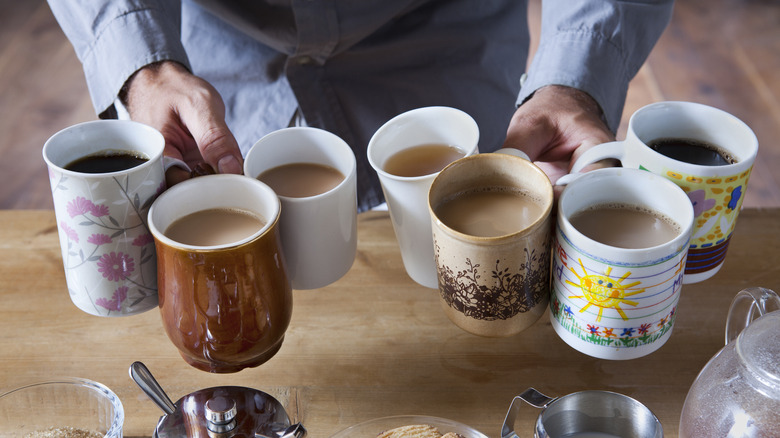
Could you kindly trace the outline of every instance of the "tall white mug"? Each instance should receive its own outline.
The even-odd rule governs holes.
[[[281,129],[268,134],[255,143],[246,156],[244,164],[244,175],[255,179],[266,171],[279,166],[297,163],[307,163],[328,166],[339,171],[345,177],[337,186],[325,192],[306,197],[279,196],[282,205],[280,223],[281,240],[293,289],[314,289],[324,287],[336,281],[346,274],[353,264],[357,248],[357,211],[356,160],[351,148],[339,137],[327,131],[311,127],[295,127]]]
[[[137,122],[122,120],[99,120],[78,124],[64,129],[53,135],[43,146],[43,157],[48,167],[68,291],[74,304],[86,313],[99,316],[121,316],[137,314],[156,307],[158,303],[156,256],[153,239],[147,224],[147,213],[153,201],[165,188],[163,160],[164,137],[157,130]],[[122,151],[148,158],[146,162],[126,169],[103,173],[88,173],[70,170],[69,165],[78,159],[106,151],[117,153]]]
[[[427,175],[412,177],[397,176],[384,170],[385,162],[396,153],[417,146],[428,144],[444,144],[457,148],[466,156],[478,153],[479,128],[472,117],[460,110],[447,107],[424,107],[405,112],[393,118],[380,127],[370,140],[367,151],[369,162],[378,175],[386,201],[406,272],[416,283],[429,288],[438,288],[438,284],[432,234],[431,221],[428,209],[428,191],[438,172]]]

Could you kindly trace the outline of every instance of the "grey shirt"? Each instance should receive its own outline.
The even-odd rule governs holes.
[[[670,19],[673,1],[544,0],[541,43],[521,88],[520,79],[526,69],[529,41],[526,0],[276,0],[254,1],[202,0],[49,0],[50,7],[81,61],[96,112],[104,118],[115,114],[114,103],[123,84],[137,69],[156,61],[175,60],[215,86],[226,104],[226,120],[244,154],[263,135],[288,125],[298,107],[307,124],[339,134],[354,150],[357,158],[359,202],[361,211],[382,202],[381,187],[364,154],[370,137],[385,121],[402,112],[422,106],[441,105],[459,108],[473,116],[480,128],[480,151],[492,151],[502,146],[511,115],[536,89],[549,84],[569,85],[587,92],[602,106],[606,122],[614,132],[619,124],[628,86]]]

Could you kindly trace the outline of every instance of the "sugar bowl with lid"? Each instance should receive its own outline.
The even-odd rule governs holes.
[[[130,376],[139,386],[163,411],[164,415],[160,417],[154,433],[154,438],[192,437],[207,438],[303,438],[306,434],[305,428],[299,423],[292,424],[282,404],[271,395],[255,389],[235,386],[224,386],[208,388],[196,391],[183,397],[174,404],[169,398],[144,364],[140,362],[134,362],[129,369]]]

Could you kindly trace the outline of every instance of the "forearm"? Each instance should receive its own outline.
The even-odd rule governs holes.
[[[552,84],[564,85],[582,90],[598,102],[609,128],[614,132],[619,125],[629,83],[639,70],[671,18],[672,0],[640,2],[577,0],[544,0],[543,5],[541,42],[518,98],[518,104],[522,103],[540,87]]]
[[[83,66],[86,80],[96,113],[101,114],[112,106],[123,85],[131,75],[145,65],[163,60],[174,60],[186,66],[189,62],[180,40],[180,2],[151,2],[132,3],[120,1],[68,0],[49,0],[49,5],[63,31],[70,41]]]

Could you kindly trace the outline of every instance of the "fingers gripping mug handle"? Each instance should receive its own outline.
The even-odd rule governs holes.
[[[586,166],[605,159],[619,159],[622,163],[625,153],[625,146],[622,141],[614,141],[597,145],[585,151],[575,162],[570,172],[572,174],[580,172]]]

